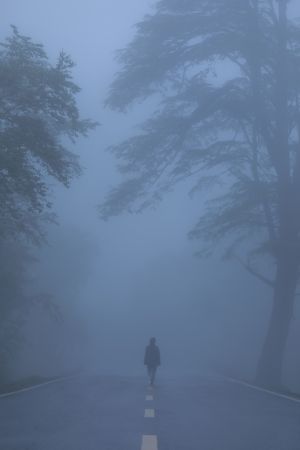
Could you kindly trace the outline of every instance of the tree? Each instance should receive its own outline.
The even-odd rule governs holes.
[[[9,360],[11,350],[15,351],[20,341],[20,324],[28,308],[34,304],[40,304],[52,311],[56,307],[48,295],[29,295],[26,285],[28,278],[28,269],[33,261],[30,250],[32,244],[40,244],[45,238],[44,226],[46,221],[54,220],[50,202],[51,186],[54,180],[68,187],[72,178],[80,174],[81,170],[78,157],[67,148],[68,140],[74,143],[78,137],[85,136],[96,124],[88,120],[82,120],[79,114],[76,97],[80,90],[71,77],[74,64],[69,56],[62,51],[54,65],[50,63],[42,45],[34,43],[30,38],[20,34],[16,27],[12,27],[12,34],[0,46],[0,231],[0,260],[1,264],[0,281],[0,344],[1,366],[0,378],[4,376],[4,362]]]
[[[75,95],[81,90],[72,80],[72,71],[74,64],[67,54],[61,52],[55,65],[50,64],[42,45],[34,43],[29,37],[22,36],[14,26],[11,36],[1,43],[0,58],[0,204],[1,211],[0,238],[25,236],[36,242],[41,240],[43,233],[41,222],[53,218],[50,213],[51,203],[49,197],[51,177],[67,187],[73,177],[81,173],[78,157],[66,147],[66,137],[73,142],[79,137],[86,134],[96,124],[80,118]]]
[[[138,211],[157,201],[179,181],[191,179],[193,192],[213,187],[207,207],[189,236],[212,246],[223,242],[230,243],[230,254],[236,256],[248,271],[272,288],[274,292],[270,323],[257,368],[257,383],[277,387],[281,386],[284,353],[292,315],[300,263],[300,211],[299,207],[300,167],[300,26],[288,16],[288,0],[162,0],[157,2],[156,10],[137,25],[136,36],[127,48],[119,52],[118,57],[121,68],[113,81],[107,101],[109,107],[123,111],[136,101],[159,94],[161,99],[158,109],[152,117],[142,125],[141,133],[112,148],[126,179],[111,191],[100,209],[104,218],[117,214],[127,209]],[[259,271],[256,262],[268,255],[275,263],[274,280]],[[245,261],[235,254],[246,246],[248,255]]]

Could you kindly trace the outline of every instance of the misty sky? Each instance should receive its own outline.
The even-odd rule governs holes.
[[[72,326],[78,335],[78,347],[82,334],[87,339],[94,359],[97,349],[102,351],[107,365],[116,371],[117,362],[107,354],[132,349],[132,360],[138,371],[144,345],[150,335],[155,334],[165,350],[165,358],[170,361],[170,366],[176,364],[175,351],[184,352],[186,346],[194,346],[200,355],[210,358],[207,347],[220,355],[229,349],[235,354],[238,339],[243,329],[245,349],[253,344],[253,324],[257,308],[266,308],[255,296],[255,292],[265,292],[254,280],[248,280],[252,287],[251,292],[244,292],[248,277],[237,267],[230,268],[216,259],[203,263],[192,256],[198,245],[187,241],[186,235],[200,214],[202,202],[199,198],[192,201],[187,197],[185,188],[178,188],[154,211],[148,211],[142,216],[127,216],[111,219],[108,223],[100,221],[96,207],[119,178],[112,157],[104,150],[108,145],[118,142],[128,135],[143,114],[147,115],[147,109],[137,108],[127,115],[116,114],[104,109],[103,104],[109,84],[117,68],[114,58],[115,49],[124,47],[132,38],[134,31],[133,25],[151,10],[152,0],[87,0],[83,1],[59,0],[1,0],[0,35],[2,41],[10,32],[10,24],[16,25],[21,33],[32,37],[34,41],[43,43],[52,61],[62,48],[76,61],[75,80],[82,89],[79,102],[82,115],[100,122],[101,126],[86,139],[81,139],[77,146],[85,171],[82,177],[74,182],[69,190],[54,186],[54,209],[58,215],[60,226],[49,229],[49,246],[40,252],[40,264],[35,275],[41,284],[60,285],[63,301],[77,319]],[[73,275],[79,268],[84,279],[83,285],[74,283]],[[229,306],[222,297],[224,290],[230,299]],[[239,277],[242,281],[235,286],[230,281]],[[79,316],[89,325],[82,326]],[[197,361],[186,363],[197,366]],[[295,2],[294,11],[300,8]],[[249,309],[244,306],[251,301]],[[239,324],[234,320],[239,315]],[[243,303],[239,299],[243,292]]]

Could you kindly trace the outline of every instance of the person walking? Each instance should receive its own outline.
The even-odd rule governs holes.
[[[145,350],[144,364],[147,367],[150,384],[150,386],[153,386],[154,384],[157,367],[161,365],[160,352],[159,348],[156,344],[156,340],[153,336],[149,342]]]

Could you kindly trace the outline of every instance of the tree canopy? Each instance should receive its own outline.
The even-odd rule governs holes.
[[[42,45],[33,42],[31,38],[21,35],[16,27],[12,27],[12,33],[4,42],[0,43],[0,216],[0,258],[2,269],[0,275],[0,356],[1,362],[0,379],[7,377],[9,363],[22,341],[22,326],[28,310],[33,306],[41,305],[49,313],[58,318],[58,307],[48,293],[36,293],[34,287],[28,281],[30,277],[30,269],[35,261],[31,253],[31,244],[40,244],[45,237],[45,221],[54,220],[51,201],[53,180],[68,187],[72,179],[82,173],[78,156],[68,148],[81,136],[85,136],[96,124],[88,120],[81,119],[77,104],[77,95],[81,90],[72,79],[74,63],[66,53],[61,52],[54,64],[50,62]]]
[[[81,169],[77,156],[68,149],[67,138],[73,142],[80,136],[85,134],[96,125],[88,120],[82,120],[79,114],[76,97],[80,89],[72,80],[72,70],[75,65],[66,53],[61,52],[55,64],[51,64],[42,45],[34,43],[31,38],[21,35],[16,27],[12,27],[12,35],[1,44],[0,51],[0,194],[1,213],[0,234],[1,239],[10,236],[24,236],[38,242],[42,234],[41,221],[51,218],[50,212],[51,204],[49,195],[51,178],[67,186],[73,177],[78,175]]]
[[[261,231],[265,236],[263,246],[274,249],[279,232],[278,205],[278,181],[283,177],[283,166],[289,164],[290,183],[293,184],[294,165],[298,149],[300,28],[290,19],[286,30],[287,52],[281,50],[281,40],[285,38],[285,29],[279,16],[283,2],[260,0],[162,0],[157,3],[155,13],[146,17],[137,27],[136,36],[127,48],[118,53],[120,68],[112,84],[107,101],[108,106],[123,111],[136,101],[160,92],[162,99],[158,110],[141,128],[141,133],[111,148],[119,160],[120,169],[126,176],[124,182],[110,193],[101,211],[104,218],[130,208],[138,211],[156,201],[177,182],[189,178],[193,181],[193,192],[221,183],[221,188],[215,189],[216,194],[190,235],[215,242],[229,235],[236,241]],[[289,135],[288,149],[279,145],[285,132]],[[285,95],[288,99],[288,107],[284,106]],[[281,67],[288,68],[283,75]]]

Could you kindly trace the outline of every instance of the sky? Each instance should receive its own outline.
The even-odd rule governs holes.
[[[49,245],[39,251],[39,263],[34,274],[37,285],[56,294],[66,317],[63,325],[40,317],[36,311],[32,313],[32,323],[40,324],[27,330],[27,338],[32,350],[22,356],[30,371],[48,370],[55,360],[63,368],[65,357],[73,368],[91,365],[100,370],[117,372],[123,369],[139,373],[143,370],[141,362],[144,346],[151,335],[156,335],[162,347],[165,363],[163,370],[186,370],[221,364],[230,367],[232,359],[244,358],[237,343],[241,339],[249,352],[244,360],[245,370],[250,370],[261,338],[260,328],[268,313],[268,293],[235,265],[229,266],[216,257],[206,262],[197,260],[193,255],[197,249],[195,243],[188,242],[186,235],[196,221],[203,206],[201,199],[189,200],[184,187],[177,188],[157,209],[138,216],[127,215],[104,222],[98,217],[97,208],[109,190],[119,179],[113,158],[105,149],[128,136],[148,110],[141,108],[133,109],[130,114],[124,115],[109,111],[103,105],[109,85],[117,68],[114,51],[127,45],[134,33],[134,24],[152,10],[153,0],[51,0],[1,0],[0,38],[4,39],[10,32],[10,24],[16,25],[20,32],[43,44],[52,62],[63,48],[77,64],[73,75],[82,90],[78,100],[82,115],[102,124],[85,139],[81,139],[74,149],[79,155],[85,172],[68,190],[57,186],[53,186],[53,200],[60,226],[49,228]],[[47,358],[42,356],[44,347],[48,349]],[[256,319],[258,310],[262,312],[260,321]],[[253,326],[259,331],[253,337]],[[294,3],[294,12],[300,6]],[[185,358],[186,348],[191,349]],[[249,283],[251,290],[244,289]]]

